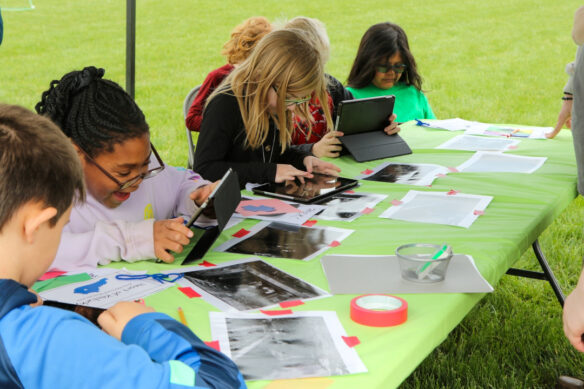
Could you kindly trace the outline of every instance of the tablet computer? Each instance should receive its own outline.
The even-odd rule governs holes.
[[[343,132],[345,136],[367,132],[376,131],[382,131],[389,123],[389,118],[393,112],[395,101],[395,96],[389,95],[369,98],[350,100],[344,100],[339,103],[337,109],[337,119],[335,125],[337,131]]]
[[[413,153],[406,142],[397,134],[387,135],[383,130],[389,123],[389,117],[392,115],[396,96],[390,95],[363,99],[341,101],[338,105],[335,129],[345,134],[339,138],[344,148],[348,150],[357,162],[361,162]]]
[[[183,261],[182,265],[188,264],[203,257],[214,243],[225,227],[238,205],[241,199],[241,193],[237,173],[230,168],[223,177],[212,193],[187,224],[195,234],[191,240],[192,248]],[[209,207],[213,205],[217,221],[217,226],[205,228],[199,228],[193,225],[196,220],[205,208]]]
[[[262,195],[305,204],[322,202],[334,194],[347,190],[358,185],[359,180],[320,174],[314,174],[314,177],[309,179],[305,178],[302,184],[298,179],[284,182],[285,183],[269,183],[253,188],[254,193]]]

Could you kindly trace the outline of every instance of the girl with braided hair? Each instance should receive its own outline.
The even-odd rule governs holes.
[[[65,227],[60,247],[52,268],[67,271],[121,260],[132,261],[156,257],[168,263],[174,260],[170,251],[180,252],[193,235],[192,231],[184,226],[181,215],[191,215],[206,199],[216,184],[211,184],[193,172],[165,165],[150,141],[149,127],[142,112],[133,99],[117,83],[103,78],[104,70],[93,67],[87,67],[80,71],[73,71],[51,82],[49,90],[43,92],[41,101],[35,107],[37,112],[47,117],[57,124],[73,143],[83,166],[88,195],[86,204],[77,204],[72,211],[69,224]]]

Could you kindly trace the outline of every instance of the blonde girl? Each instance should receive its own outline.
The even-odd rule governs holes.
[[[250,56],[227,77],[224,82],[209,98],[205,109],[195,157],[195,168],[207,179],[220,178],[230,166],[238,172],[242,186],[246,183],[281,182],[299,177],[311,177],[313,172],[337,175],[340,169],[290,145],[294,124],[293,114],[307,121],[311,130],[308,103],[314,97],[322,101],[327,101],[326,81],[324,74],[322,57],[316,48],[311,44],[303,31],[292,29],[272,31],[260,41]],[[333,126],[329,107],[326,103],[323,107],[323,114],[328,126]]]

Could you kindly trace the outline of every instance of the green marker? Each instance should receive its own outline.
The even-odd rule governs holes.
[[[427,275],[432,269],[438,265],[438,263],[437,263],[429,261],[423,265],[416,271],[418,279],[422,279],[426,277]],[[441,259],[441,257],[445,254],[449,254],[449,246],[445,243],[432,257],[431,259],[434,260]],[[430,266],[433,265],[435,266]]]

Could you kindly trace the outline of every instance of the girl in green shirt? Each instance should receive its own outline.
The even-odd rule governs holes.
[[[410,51],[407,37],[403,29],[392,23],[386,22],[373,25],[367,30],[362,39],[348,79],[348,88],[356,99],[388,95],[395,95],[396,98],[394,112],[400,122],[416,119],[432,119],[436,118],[421,88],[422,80],[418,73],[415,60]]]

